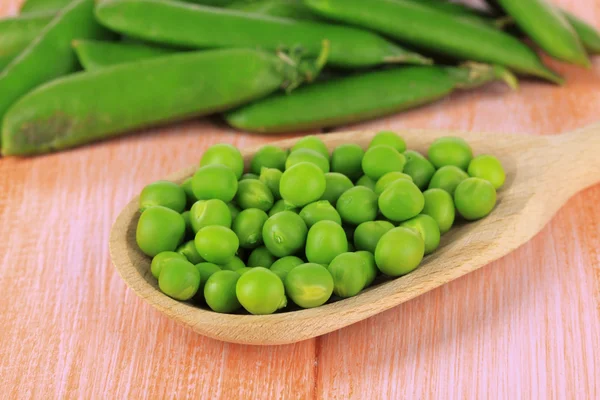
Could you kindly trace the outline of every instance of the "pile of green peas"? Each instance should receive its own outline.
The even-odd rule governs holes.
[[[461,138],[445,137],[435,140],[429,148],[427,156],[407,149],[405,141],[394,132],[384,131],[374,136],[367,149],[351,143],[339,145],[331,154],[322,140],[315,136],[301,138],[289,151],[270,145],[262,147],[253,157],[246,172],[240,150],[228,144],[217,144],[206,151],[195,174],[180,185],[166,181],[154,182],[143,189],[139,201],[141,215],[137,226],[136,237],[139,249],[152,259],[151,271],[163,293],[177,300],[193,302],[220,313],[246,312],[263,315],[282,310],[318,307],[328,302],[357,295],[375,282],[377,277],[390,278],[406,275],[418,267],[425,256],[437,250],[441,236],[452,228],[456,220],[475,221],[487,216],[496,206],[496,191],[504,185],[506,177],[500,161],[492,155],[473,156],[472,148]]]

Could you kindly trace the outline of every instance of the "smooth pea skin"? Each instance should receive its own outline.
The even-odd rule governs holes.
[[[294,256],[287,256],[282,258],[281,258],[276,261],[271,265],[270,270],[279,276],[282,281],[285,281],[286,276],[291,270],[300,265],[305,263],[301,258]]]
[[[424,254],[427,255],[432,253],[439,247],[441,234],[437,222],[431,217],[428,215],[422,214],[404,222],[399,226],[407,228],[413,229],[419,233],[424,241]]]
[[[413,181],[421,190],[425,190],[428,186],[431,179],[436,171],[436,169],[432,163],[419,153],[415,151],[409,150],[404,152],[407,161],[404,167],[403,172],[411,177]]]
[[[240,179],[243,173],[244,167],[244,163],[243,158],[240,152],[236,147],[229,144],[216,144],[207,149],[200,160],[200,166],[220,164],[229,167],[235,174],[237,179]]]
[[[445,190],[435,188],[427,190],[423,194],[425,200],[425,204],[421,214],[430,215],[436,222],[442,235],[449,231],[453,225],[455,218],[455,209],[454,202],[451,195]]]
[[[392,277],[401,276],[407,274],[417,268],[424,257],[425,247],[424,241],[420,234],[413,230],[403,227],[399,227],[391,230],[382,236],[377,246],[375,253],[375,259],[377,266],[382,273]]]
[[[241,276],[237,272],[231,271],[218,271],[211,275],[205,285],[204,290],[204,297],[207,304],[213,311],[220,313],[232,313],[241,308],[241,305],[237,298],[236,291],[236,285]]]
[[[277,257],[283,257],[291,255],[301,250],[305,245],[308,229],[304,221],[299,215],[289,211],[284,211],[271,216],[263,226],[263,240],[267,249]]]
[[[454,194],[454,201],[456,208],[461,216],[467,220],[472,221],[480,219],[488,215],[494,209],[496,202],[496,191],[491,183],[486,180],[478,178],[467,178],[458,185]]]
[[[237,178],[233,170],[223,165],[217,164],[204,166],[198,169],[192,178],[192,189],[196,198],[200,200],[219,199],[226,203],[232,201],[238,189],[238,183]]]
[[[248,259],[248,267],[259,267],[270,268],[277,259],[264,245],[253,250]]]
[[[380,145],[385,145],[390,146],[397,150],[398,152],[403,153],[406,149],[406,143],[404,139],[394,132],[390,131],[381,131],[374,136],[369,145],[369,148]]]
[[[271,209],[268,214],[269,216],[270,217],[280,212],[285,211],[290,211],[295,213],[299,213],[299,209],[290,204],[285,201],[286,200],[281,199],[276,202],[275,203]]]
[[[424,206],[424,198],[422,193],[416,185],[411,181],[400,179],[390,185],[381,195],[378,200],[379,208],[383,215],[391,221],[399,222],[407,220],[419,214],[422,210]]]
[[[282,198],[295,207],[302,207],[319,199],[325,193],[326,187],[326,182],[325,175],[319,167],[309,162],[302,162],[292,166],[283,173],[280,184],[280,191]]]
[[[338,200],[336,208],[342,219],[346,223],[354,225],[358,225],[364,222],[375,220],[378,212],[377,203],[377,195],[369,188],[362,186],[357,186],[342,194]]]
[[[344,253],[339,255],[329,264],[328,269],[333,278],[334,284],[334,293],[341,298],[346,298],[354,296],[361,292],[366,285],[367,277],[367,269],[366,262],[363,257],[354,253]]]
[[[429,189],[437,188],[442,189],[446,191],[452,196],[458,184],[469,177],[467,173],[461,169],[455,166],[444,166],[436,171],[431,180],[429,184]]]
[[[394,171],[386,174],[380,178],[377,182],[375,186],[374,191],[378,196],[392,183],[399,179],[403,179],[408,180],[412,182],[412,177],[406,174],[401,172]]]
[[[317,151],[305,148],[302,148],[292,152],[288,157],[286,161],[286,170],[293,166],[299,163],[304,162],[308,162],[313,164],[317,166],[325,173],[330,172],[330,166],[329,159]]]
[[[201,281],[201,277],[199,272],[195,265],[187,261],[172,258],[165,262],[161,270],[158,280],[158,284],[161,291],[165,294],[177,300],[184,301],[191,299],[197,293]]]
[[[362,166],[362,159],[364,155],[364,150],[359,145],[351,143],[343,144],[336,147],[332,153],[331,160],[331,169],[333,172],[342,174],[349,178],[350,180],[355,181],[363,175]]]
[[[320,306],[327,302],[333,293],[334,284],[333,279],[329,271],[321,265],[313,263],[307,263],[296,267],[290,271],[284,281],[285,291],[294,303],[303,308],[312,308]]]
[[[375,189],[376,183],[377,181],[372,179],[366,175],[362,175],[356,182],[356,186],[363,186],[368,188],[374,191]]]
[[[139,219],[136,231],[136,241],[139,248],[148,256],[153,257],[164,251],[174,251],[184,238],[185,234],[185,222],[182,216],[175,211],[165,207],[159,206],[155,206],[147,209],[142,213]]]
[[[467,171],[468,171],[469,176],[484,179],[490,182],[496,190],[500,188],[504,185],[506,177],[505,172],[500,162],[496,157],[489,155],[482,155],[474,158],[470,163]]]
[[[221,226],[207,226],[198,231],[195,238],[195,244],[199,254],[205,260],[217,264],[224,264],[231,260],[235,255],[239,246],[239,240],[237,236],[231,229]]]
[[[236,256],[226,263],[220,265],[221,270],[226,270],[235,271],[246,267],[245,263],[238,257]]]
[[[383,234],[384,234],[395,227],[391,222],[385,221],[369,221],[361,224],[357,227],[354,233],[354,245],[357,250],[365,250],[369,252],[374,253],[378,242]]]
[[[279,189],[280,185],[280,181],[283,173],[281,170],[270,168],[263,168],[258,179],[262,182],[269,188],[275,200],[281,199],[280,191]]]
[[[245,267],[237,270],[236,271],[238,274],[242,275],[254,269],[251,267]]]
[[[184,211],[187,201],[185,191],[178,185],[172,182],[166,181],[158,181],[144,187],[140,195],[139,203],[140,205],[140,212],[142,212],[149,207],[154,206],[163,206],[180,213]]]
[[[187,206],[190,207],[198,200],[195,196],[193,192],[192,185],[192,177],[188,177],[181,185],[181,187],[184,191],[186,195],[187,201]]]
[[[215,264],[209,263],[200,263],[195,265],[200,274],[200,284],[198,290],[194,296],[194,301],[201,303],[205,303],[204,294],[204,289],[207,282],[210,277],[215,273],[222,270],[221,268]]]
[[[255,174],[260,175],[262,168],[274,168],[283,171],[285,168],[285,163],[288,155],[287,151],[272,145],[265,145],[256,152],[251,161],[251,171]]]
[[[274,202],[273,194],[266,184],[259,180],[245,180],[239,182],[237,193],[235,197],[235,201],[238,206],[243,209],[256,208],[266,212],[273,206]]]
[[[333,172],[325,174],[326,184],[326,189],[324,194],[322,195],[321,200],[325,200],[329,201],[333,205],[335,205],[340,196],[346,191],[355,186],[350,179],[346,176],[340,173]]]
[[[312,226],[308,232],[305,249],[307,260],[312,263],[328,265],[333,259],[339,255],[348,251],[348,241],[345,232],[340,224],[332,221],[319,221]]]
[[[232,221],[231,211],[227,204],[218,199],[213,199],[209,200],[200,200],[193,204],[190,211],[190,223],[195,234],[204,227],[214,225],[224,226],[228,228],[231,227]]]
[[[326,220],[334,222],[341,226],[342,224],[341,218],[339,214],[329,201],[321,200],[310,204],[306,206],[301,210],[299,214],[306,224],[309,229],[317,222]]]
[[[362,169],[367,176],[376,181],[389,172],[395,171],[402,172],[406,161],[405,157],[394,148],[386,145],[378,145],[368,149],[365,154],[362,161]]]
[[[242,211],[235,220],[231,229],[236,233],[240,243],[240,247],[250,249],[254,249],[262,244],[262,229],[269,216],[262,210],[254,208],[250,208]]]
[[[440,168],[444,166],[453,165],[466,171],[473,157],[473,153],[471,147],[464,139],[456,137],[442,137],[434,141],[429,148],[428,153],[429,160],[436,168]]]
[[[271,314],[287,305],[284,286],[282,281],[276,274],[265,268],[261,267],[256,267],[242,275],[239,279],[236,286],[236,292],[238,300],[247,311],[255,315],[266,315]]]
[[[367,251],[358,251],[354,253],[359,256],[363,258],[365,269],[365,288],[371,285],[379,273],[379,270],[376,265],[374,256],[371,252]]]
[[[302,149],[307,149],[315,151],[321,154],[327,159],[329,159],[329,152],[327,147],[321,139],[313,135],[309,135],[302,138],[297,141],[291,149],[291,153],[295,152]]]
[[[163,266],[168,260],[175,259],[186,260],[185,256],[179,253],[171,251],[165,251],[160,253],[153,257],[151,264],[151,272],[154,277],[158,279]]]
[[[187,260],[193,264],[197,264],[204,261],[196,249],[194,240],[191,240],[181,245],[177,248],[176,252],[183,255]]]

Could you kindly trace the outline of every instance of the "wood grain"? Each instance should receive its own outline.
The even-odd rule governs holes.
[[[108,232],[118,213],[145,184],[194,163],[207,146],[220,141],[246,147],[273,140],[263,136],[239,135],[216,121],[203,120],[150,131],[61,154],[23,160],[0,159],[0,288],[0,398],[292,398],[360,399],[373,398],[534,398],[595,399],[600,395],[600,187],[591,188],[572,198],[538,236],[510,255],[460,279],[377,316],[318,339],[285,346],[259,347],[227,344],[203,337],[165,318],[129,291],[108,261]],[[570,82],[563,88],[527,81],[519,93],[509,93],[500,85],[462,94],[421,109],[340,130],[393,128],[436,128],[486,132],[549,134],[569,131],[597,121],[600,104],[600,58],[590,72],[554,63]],[[600,27],[600,4],[591,0],[558,2]],[[17,1],[0,1],[0,13],[15,12]]]

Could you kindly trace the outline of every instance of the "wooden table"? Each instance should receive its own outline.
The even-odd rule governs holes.
[[[145,132],[64,153],[29,159],[0,159],[0,398],[209,398],[358,399],[381,398],[529,398],[600,399],[600,185],[575,196],[532,241],[506,257],[459,280],[370,319],[322,337],[292,345],[273,347],[255,347],[227,344],[199,336],[164,317],[128,290],[111,264],[108,253],[108,232],[120,209],[146,184],[197,161],[205,148],[219,141],[245,147],[274,139],[237,133],[217,121],[203,120]],[[536,82],[524,82],[520,93],[511,93],[500,84],[457,95],[424,108],[347,129],[447,128],[480,131],[556,134],[600,120],[600,57],[591,72],[552,63],[570,82],[562,88]],[[600,4],[593,0],[565,1],[560,3],[600,26]],[[0,15],[15,13],[18,0],[0,1]]]

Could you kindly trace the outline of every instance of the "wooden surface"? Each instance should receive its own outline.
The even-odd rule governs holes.
[[[108,231],[119,212],[145,184],[196,162],[207,145],[226,141],[244,147],[266,142],[273,138],[237,134],[218,122],[204,120],[151,131],[65,153],[26,160],[0,159],[0,348],[0,398],[323,398],[343,399],[392,398],[535,398],[600,399],[600,185],[574,196],[537,237],[506,257],[460,279],[377,316],[322,337],[293,345],[262,347],[227,344],[203,337],[162,316],[127,288],[108,259]],[[600,58],[596,58],[591,72],[554,64],[570,81],[562,88],[526,81],[520,93],[510,93],[500,85],[458,95],[419,110],[342,129],[444,128],[461,130],[548,134],[568,131],[600,120]],[[559,1],[600,28],[600,4],[592,0]],[[0,1],[0,15],[15,12],[16,1]],[[557,172],[556,185],[561,187],[561,174]]]

